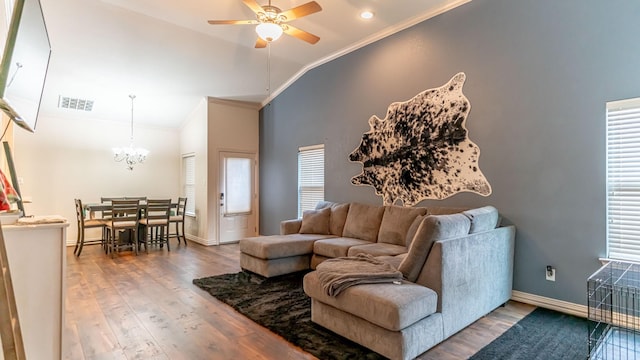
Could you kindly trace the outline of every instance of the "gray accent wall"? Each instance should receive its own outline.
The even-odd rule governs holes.
[[[382,199],[374,194],[373,188],[352,186],[349,179],[361,172],[361,164],[349,162],[348,155],[358,144],[363,133],[369,130],[368,119],[373,115],[384,117],[389,103],[407,100],[424,90],[442,85],[458,72],[466,72],[467,78],[463,91],[471,103],[471,110],[466,123],[470,138],[481,150],[479,165],[494,190],[489,197],[464,192],[441,201],[422,201],[421,206],[479,206],[490,204],[498,207],[504,221],[517,226],[514,290],[586,305],[586,278],[599,267],[598,258],[605,256],[605,102],[640,96],[640,2],[635,0],[474,0],[469,3],[309,71],[261,111],[260,154],[261,234],[278,234],[280,220],[296,218],[297,198],[297,148],[324,142],[326,163],[326,200],[342,202],[353,201],[382,205]],[[557,267],[555,283],[544,280],[546,264]]]

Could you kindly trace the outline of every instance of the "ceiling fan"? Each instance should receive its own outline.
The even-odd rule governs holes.
[[[289,25],[288,22],[323,10],[318,3],[314,1],[283,11],[277,7],[271,5],[271,1],[266,5],[261,6],[254,0],[243,0],[243,3],[253,11],[256,15],[256,20],[209,20],[208,23],[214,25],[226,25],[230,24],[255,25],[258,36],[255,46],[257,48],[262,48],[266,47],[268,42],[275,41],[284,33],[312,44],[317,43],[320,39],[319,37],[310,33]]]

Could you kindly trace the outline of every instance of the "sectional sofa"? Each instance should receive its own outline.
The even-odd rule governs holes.
[[[363,284],[348,288],[337,296],[329,296],[316,270],[306,274],[303,283],[305,293],[312,298],[312,321],[377,352],[391,359],[412,359],[508,301],[511,296],[515,231],[514,226],[500,226],[500,217],[497,210],[490,206],[473,209],[426,207],[407,208],[395,206],[377,206],[354,203],[343,204],[323,202],[313,211],[305,213],[302,219],[282,221],[280,235],[247,238],[240,241],[241,268],[269,277],[304,270],[314,269],[327,259],[368,254],[391,265],[402,273],[403,281],[378,284]]]

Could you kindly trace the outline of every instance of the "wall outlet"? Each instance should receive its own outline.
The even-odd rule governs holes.
[[[555,275],[556,269],[553,267],[549,265],[546,268],[545,275],[546,273],[546,280],[549,281],[554,281],[555,283]]]

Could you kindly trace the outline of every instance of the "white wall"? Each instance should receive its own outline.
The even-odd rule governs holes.
[[[180,193],[180,152],[178,130],[136,125],[134,145],[144,147],[150,151],[147,160],[130,171],[123,163],[114,162],[111,148],[129,145],[130,124],[126,122],[113,122],[87,119],[75,120],[40,116],[34,135],[16,127],[14,134],[14,145],[13,154],[18,178],[23,180],[20,186],[23,197],[32,200],[32,204],[24,204],[27,215],[61,214],[71,222],[66,241],[75,243],[76,236],[74,198],[79,198],[84,202],[99,202],[101,196],[146,196],[152,198],[177,198]]]
[[[213,244],[215,241],[208,238],[207,205],[207,167],[208,162],[207,141],[207,102],[204,97],[186,120],[180,131],[180,152],[181,156],[185,154],[195,154],[196,199],[187,199],[188,202],[195,201],[195,217],[187,216],[185,219],[185,231],[189,239],[205,245]],[[181,188],[183,185],[181,176],[181,178]]]
[[[259,117],[257,104],[247,103],[209,98],[208,107],[208,138],[209,166],[208,170],[209,184],[208,188],[209,198],[209,206],[208,219],[209,226],[208,233],[210,238],[218,239],[219,195],[220,191],[219,170],[219,155],[220,151],[252,152],[258,155],[259,145]]]

